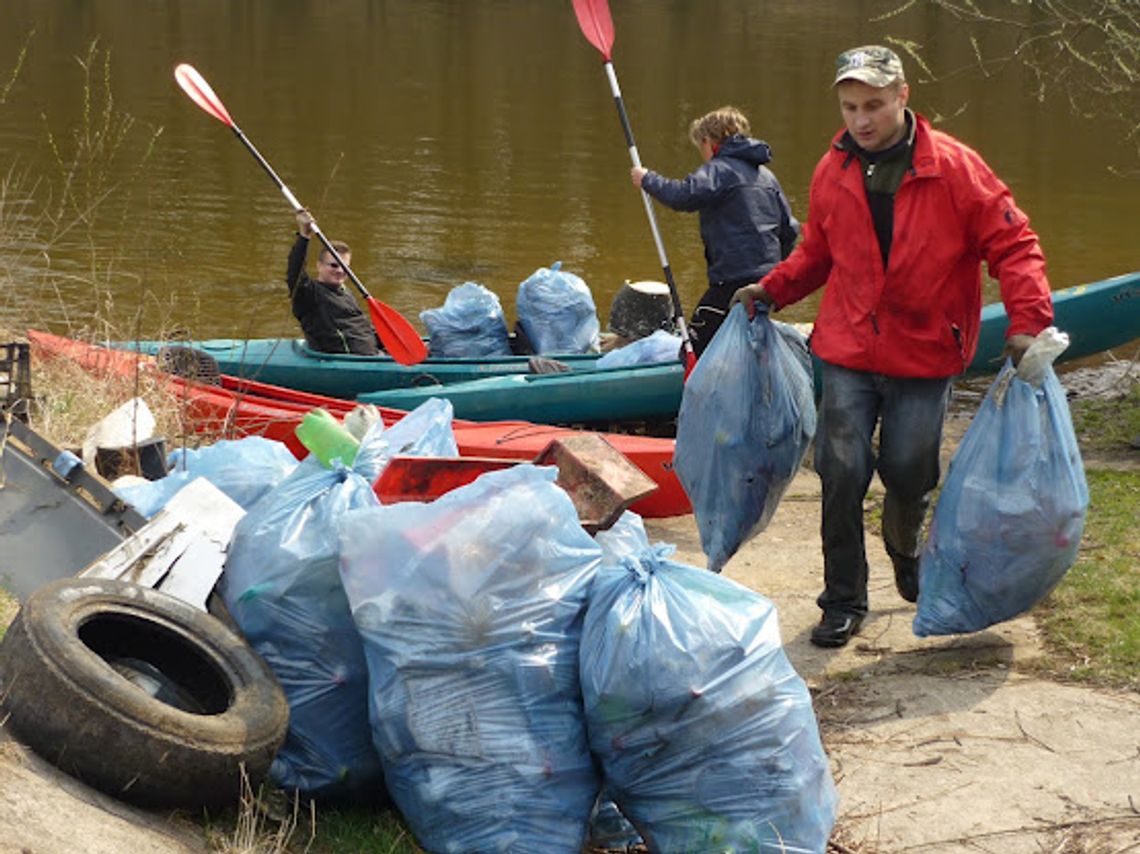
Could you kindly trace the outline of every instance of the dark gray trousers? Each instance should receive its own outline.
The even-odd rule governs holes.
[[[919,538],[932,493],[940,478],[939,448],[950,391],[950,379],[899,378],[856,371],[824,363],[822,375],[823,392],[815,448],[815,468],[822,482],[823,501],[821,529],[825,569],[825,589],[816,602],[825,613],[862,616],[868,612],[868,567],[864,543],[863,501],[876,468],[885,487],[882,534],[886,548],[893,561],[917,561],[920,547]],[[877,457],[872,441],[877,423],[880,429]]]

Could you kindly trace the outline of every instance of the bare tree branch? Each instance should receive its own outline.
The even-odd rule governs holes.
[[[989,78],[1015,66],[1028,73],[1034,97],[1041,102],[1053,98],[1066,100],[1075,114],[1090,119],[1108,121],[1122,126],[1122,138],[1130,142],[1140,160],[1140,3],[1135,0],[1083,0],[1079,4],[1065,0],[989,0],[983,5],[974,0],[909,0],[873,20],[901,19],[904,15],[932,7],[953,18],[957,25],[947,31],[961,32],[972,50],[974,72]],[[970,68],[932,69],[924,55],[922,44],[888,36],[890,42],[909,55],[930,81],[944,80],[967,72]],[[1005,49],[986,48],[994,43],[1008,45]]]

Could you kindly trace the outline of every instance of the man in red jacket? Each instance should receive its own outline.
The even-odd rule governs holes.
[[[808,215],[800,247],[759,282],[739,289],[734,297],[753,315],[755,300],[782,309],[826,285],[810,342],[821,363],[823,384],[814,460],[823,490],[822,535],[826,586],[817,601],[823,613],[810,638],[815,645],[841,647],[859,630],[868,609],[868,568],[864,545],[863,501],[876,468],[885,487],[882,535],[893,564],[898,593],[909,602],[917,601],[919,537],[932,492],[940,477],[939,450],[952,377],[961,373],[975,355],[982,299],[981,261],[998,281],[1009,318],[1006,350],[1016,361],[1052,317],[1052,302],[1039,240],[1008,190],[978,154],[907,108],[909,90],[898,55],[884,46],[865,46],[840,53],[834,84],[845,126],[816,166],[811,183]],[[872,438],[879,424],[877,460]]]

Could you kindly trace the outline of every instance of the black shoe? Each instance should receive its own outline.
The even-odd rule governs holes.
[[[864,617],[841,614],[830,614],[824,613],[819,624],[812,629],[810,639],[814,645],[827,648],[836,648],[845,646],[853,635],[859,632]]]
[[[917,602],[919,591],[919,561],[915,558],[901,558],[894,562],[896,588],[900,596],[908,602],[913,603]]]

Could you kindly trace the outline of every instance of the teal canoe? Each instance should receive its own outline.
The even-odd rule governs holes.
[[[512,418],[544,423],[582,424],[663,421],[674,418],[679,408],[683,383],[683,367],[680,362],[598,370],[578,370],[568,373],[502,376],[433,387],[409,388],[358,394],[358,401],[410,411],[430,397],[445,397],[452,402],[456,418],[482,422]],[[1140,338],[1140,272],[1054,292],[1055,325],[1070,335],[1070,345],[1057,362],[1082,358]],[[1004,308],[999,302],[983,308],[977,353],[964,375],[968,377],[994,373],[1001,367],[1007,320]]]
[[[679,407],[683,382],[683,365],[678,362],[639,365],[633,367],[575,371],[562,373],[508,375],[440,386],[397,389],[357,395],[358,402],[410,411],[432,397],[444,397],[451,401],[456,418],[475,421],[521,420],[547,424],[587,424],[664,421],[675,416]]]
[[[679,362],[600,370],[594,368],[598,355],[573,355],[556,357],[573,370],[569,373],[531,374],[527,356],[461,359],[428,359],[417,365],[403,367],[390,358],[319,353],[296,339],[215,339],[189,342],[138,341],[109,345],[152,353],[174,342],[193,347],[215,358],[222,373],[345,399],[356,399],[407,410],[432,396],[445,396],[453,402],[456,418],[472,420],[523,419],[540,423],[586,424],[668,420],[677,414],[684,375]],[[1081,358],[1140,339],[1140,272],[1135,272],[1054,292],[1055,324],[1070,335],[1070,345],[1058,362]],[[997,302],[982,309],[978,351],[964,375],[976,377],[999,370],[1007,323],[1004,307]]]
[[[1140,270],[1092,283],[1073,286],[1053,293],[1054,325],[1070,337],[1069,347],[1058,357],[1058,363],[1080,359],[1125,345],[1140,338]],[[1000,302],[983,307],[977,353],[966,371],[966,377],[996,373],[1001,367],[1007,320],[1006,312]]]
[[[350,399],[361,393],[379,390],[443,385],[511,374],[527,374],[530,370],[530,357],[524,356],[461,358],[429,358],[418,364],[406,366],[385,355],[374,356],[328,353],[313,350],[301,339],[276,338],[272,339],[213,339],[190,341],[171,341],[151,340],[108,342],[108,347],[154,354],[166,346],[189,346],[206,353],[216,361],[220,373],[307,392]],[[600,354],[557,355],[557,360],[577,369],[592,369]]]

